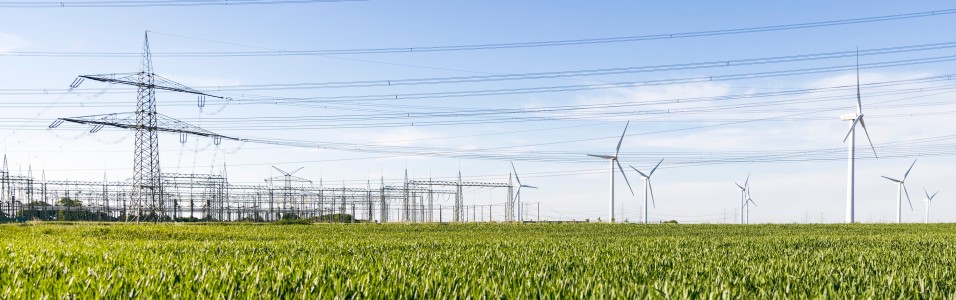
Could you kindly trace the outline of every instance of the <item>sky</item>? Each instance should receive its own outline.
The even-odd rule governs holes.
[[[0,142],[14,173],[45,169],[48,179],[123,180],[132,176],[132,132],[108,128],[90,135],[88,126],[66,124],[47,129],[56,118],[134,111],[136,90],[87,80],[71,94],[65,91],[78,75],[137,72],[144,33],[148,31],[156,74],[229,100],[210,99],[200,108],[195,95],[158,92],[158,112],[223,135],[269,142],[213,142],[195,135],[182,144],[175,133],[160,137],[161,165],[165,173],[219,173],[225,163],[231,183],[256,184],[279,174],[272,166],[286,170],[303,169],[295,175],[326,184],[365,187],[367,180],[400,183],[406,169],[413,179],[452,179],[460,172],[466,181],[507,182],[512,162],[523,183],[540,188],[522,190],[522,202],[541,205],[540,218],[554,220],[608,219],[608,162],[585,154],[612,154],[628,121],[619,157],[635,194],[630,194],[621,174],[616,174],[616,219],[637,222],[644,208],[642,180],[628,165],[645,172],[664,159],[652,180],[656,202],[649,209],[650,221],[675,220],[684,223],[736,222],[741,195],[736,186],[748,177],[755,206],[750,208],[751,223],[844,222],[847,183],[847,144],[843,143],[849,124],[839,116],[855,112],[856,57],[847,53],[859,50],[861,95],[867,128],[879,158],[875,159],[864,136],[857,135],[857,221],[890,222],[896,217],[896,185],[880,176],[899,178],[916,158],[917,162],[906,182],[914,210],[904,202],[903,221],[920,223],[924,217],[923,189],[941,192],[931,206],[930,222],[956,222],[956,159],[953,79],[956,51],[951,33],[956,15],[951,14],[810,28],[581,44],[423,52],[427,47],[578,40],[674,34],[831,21],[956,9],[946,1],[734,1],[367,1],[289,4],[79,8],[75,7],[17,8],[0,3]],[[466,204],[489,205],[505,201],[502,190],[468,190]],[[406,51],[297,55],[297,50],[410,49]],[[184,52],[204,54],[184,58]]]

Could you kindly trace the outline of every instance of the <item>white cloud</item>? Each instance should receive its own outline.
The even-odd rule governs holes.
[[[395,129],[386,130],[371,134],[365,137],[374,142],[371,143],[377,145],[396,146],[411,146],[422,140],[428,139],[433,137],[433,135],[421,129],[412,127],[403,127]]]
[[[23,38],[12,34],[0,32],[0,53],[4,53],[16,49],[25,47],[29,45],[29,42]]]
[[[697,83],[699,84],[653,86],[617,89],[599,94],[578,97],[577,102],[582,105],[601,104],[614,104],[631,102],[644,103],[655,101],[685,99],[705,97],[717,97],[729,94],[730,90],[729,85],[718,83]],[[638,105],[615,108],[607,108],[587,110],[588,115],[603,113],[604,114],[623,113],[619,120],[630,119],[648,112],[670,109],[676,105],[682,108],[688,107],[688,103],[679,103],[675,101],[644,105]],[[556,114],[555,117],[575,118],[576,111],[570,115]],[[627,116],[628,111],[634,113]],[[610,120],[611,118],[601,118]]]

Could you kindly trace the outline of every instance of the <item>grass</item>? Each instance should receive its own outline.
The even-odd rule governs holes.
[[[0,298],[277,298],[300,299],[333,298],[680,298],[771,299],[806,298],[956,298],[956,224],[751,225],[464,224],[460,225],[358,224],[270,225],[172,224],[146,225],[126,224],[40,224],[0,225]]]

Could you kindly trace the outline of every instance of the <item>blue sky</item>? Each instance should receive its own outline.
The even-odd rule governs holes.
[[[116,86],[99,95],[107,85],[86,81],[78,94],[14,95],[12,89],[64,89],[77,75],[137,71],[137,57],[27,57],[17,52],[139,52],[144,31],[149,30],[156,72],[170,79],[215,92],[219,86],[383,80],[598,69],[732,60],[951,42],[955,15],[827,27],[693,38],[552,47],[420,53],[262,57],[167,57],[161,53],[414,47],[562,40],[673,33],[779,25],[951,9],[949,2],[847,1],[741,2],[559,1],[370,1],[337,3],[153,8],[86,8],[2,9],[0,15],[0,90],[0,139],[14,169],[46,169],[50,178],[98,180],[104,171],[116,181],[131,176],[133,140],[128,132],[108,129],[90,136],[82,126],[63,126],[50,132],[45,126],[58,117],[133,111],[136,95]],[[542,189],[523,192],[524,201],[543,203],[542,217],[557,219],[607,218],[607,163],[585,158],[584,153],[611,153],[626,120],[632,121],[622,149],[622,162],[645,170],[667,155],[840,149],[847,126],[838,116],[852,111],[852,91],[839,92],[840,100],[801,103],[798,97],[767,97],[731,102],[750,105],[779,101],[759,108],[706,110],[690,104],[660,104],[630,109],[601,109],[590,115],[551,113],[522,114],[561,120],[492,123],[421,126],[432,119],[392,119],[403,126],[371,127],[366,123],[344,122],[348,129],[288,128],[281,118],[298,117],[326,118],[359,115],[382,118],[382,111],[417,113],[436,110],[513,109],[721,96],[854,84],[852,70],[793,76],[674,85],[472,97],[290,105],[211,102],[200,111],[193,96],[159,93],[160,112],[232,136],[434,149],[535,158],[513,160],[525,181]],[[733,183],[752,173],[753,195],[760,206],[752,209],[752,222],[843,221],[846,179],[846,160],[803,162],[743,162],[695,165],[688,155],[664,162],[654,180],[657,206],[651,210],[651,220],[672,219],[687,222],[732,222],[738,195]],[[405,168],[415,178],[455,176],[460,168],[467,180],[507,181],[511,159],[441,158],[226,142],[217,147],[195,136],[183,145],[171,134],[161,139],[163,171],[200,173],[228,162],[230,181],[253,184],[275,175],[271,164],[289,170],[304,166],[300,176],[336,184],[363,185],[368,177],[399,181]],[[323,97],[446,92],[655,80],[764,72],[853,64],[853,57],[749,66],[550,79],[330,89],[220,91],[234,98],[271,97]],[[952,135],[951,93],[909,92],[875,97],[904,87],[863,88],[868,127],[876,145]],[[868,222],[889,221],[895,215],[895,186],[878,176],[897,176],[926,148],[910,147],[911,156],[858,162],[858,219]],[[951,193],[954,161],[947,155],[926,155],[917,163],[909,184],[916,210],[903,212],[905,221],[922,220],[922,187],[942,190],[931,220],[956,221]],[[863,70],[862,83],[909,79],[954,73],[952,61]],[[628,171],[636,196],[629,195],[618,176],[619,218],[636,220],[642,204],[638,174]],[[954,55],[953,48],[861,57],[865,63]],[[497,203],[505,196],[478,189],[465,198],[477,204]],[[539,161],[555,155],[582,157],[573,161]],[[920,145],[952,145],[952,138]],[[906,86],[936,88],[946,82]],[[640,112],[673,112],[648,117]],[[297,125],[337,124],[297,121]],[[677,112],[692,107],[697,114]]]

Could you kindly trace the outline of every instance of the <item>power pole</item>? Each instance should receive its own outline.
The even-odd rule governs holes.
[[[188,134],[213,138],[215,145],[219,144],[222,138],[236,140],[240,139],[219,135],[206,130],[160,114],[156,111],[156,89],[198,95],[200,103],[204,103],[206,97],[229,100],[224,97],[207,94],[154,74],[148,38],[148,32],[144,36],[143,53],[139,72],[122,74],[80,75],[70,86],[70,90],[76,88],[86,79],[114,84],[137,86],[137,110],[131,114],[115,114],[96,115],[68,118],[58,118],[48,127],[55,128],[65,122],[92,125],[90,133],[94,133],[106,126],[135,130],[134,169],[132,199],[131,203],[136,212],[136,222],[140,221],[144,212],[148,212],[155,222],[166,213],[162,196],[161,175],[159,160],[158,137],[159,131],[181,133],[180,141],[184,143]]]

